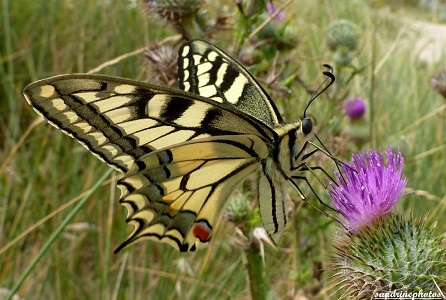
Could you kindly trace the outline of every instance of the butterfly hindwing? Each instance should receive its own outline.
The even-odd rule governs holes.
[[[202,40],[193,40],[184,44],[179,50],[178,67],[178,72],[180,88],[184,90],[213,100],[220,103],[224,103],[233,106],[237,109],[257,119],[271,127],[280,123],[283,121],[275,104],[261,86],[247,70],[236,61],[217,47]]]
[[[143,238],[156,239],[170,244],[181,251],[195,250],[197,244],[206,243],[211,239],[226,202],[235,187],[245,180],[247,176],[260,170],[260,162],[269,156],[269,151],[264,142],[258,136],[250,135],[230,135],[232,136],[212,137],[183,143],[165,150],[160,150],[139,158],[133,168],[119,180],[118,185],[121,190],[121,203],[128,208],[128,215],[127,222],[135,225],[135,230],[127,240],[120,246],[118,250]]]

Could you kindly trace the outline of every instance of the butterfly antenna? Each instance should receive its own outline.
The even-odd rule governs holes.
[[[323,66],[327,68],[330,71],[326,71],[322,72],[326,77],[326,78],[320,85],[317,89],[316,91],[311,97],[304,111],[304,119],[306,116],[306,112],[308,108],[315,99],[326,90],[333,84],[335,80],[335,76],[333,73],[333,68],[328,64],[324,64]],[[327,83],[325,82],[330,81],[323,89],[322,87]]]

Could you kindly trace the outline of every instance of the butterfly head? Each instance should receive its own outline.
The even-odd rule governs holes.
[[[290,148],[292,152],[290,156],[294,159],[291,164],[293,169],[295,167],[306,158],[306,154],[307,142],[311,141],[315,135],[315,127],[317,123],[315,119],[312,115],[309,114],[301,118],[294,130],[289,132],[292,134],[289,138]]]

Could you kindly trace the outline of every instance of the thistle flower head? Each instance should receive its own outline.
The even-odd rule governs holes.
[[[334,206],[343,216],[345,220],[341,221],[350,231],[354,232],[370,224],[375,220],[389,213],[398,200],[402,197],[404,188],[407,182],[407,178],[402,178],[402,172],[404,160],[400,152],[394,155],[391,148],[386,148],[387,164],[386,163],[382,151],[370,150],[363,153],[355,154],[351,163],[342,166],[344,177],[336,171],[337,183],[329,182],[331,189],[329,193],[334,202]]]
[[[344,232],[334,245],[333,262],[329,267],[334,273],[332,277],[333,288],[337,288],[342,294],[341,298],[358,299],[374,299],[383,295],[390,298],[386,293],[401,293],[436,292],[435,296],[440,296],[439,291],[445,289],[446,275],[446,250],[441,244],[445,236],[434,236],[432,224],[426,224],[426,218],[417,219],[403,216],[391,208],[401,198],[407,179],[401,177],[404,163],[401,153],[394,154],[391,148],[387,148],[385,152],[387,158],[386,162],[382,151],[370,150],[353,156],[352,162],[343,166],[345,181],[338,172],[338,184],[330,183],[331,189],[330,194],[334,201],[334,206],[345,218],[344,225],[349,228],[349,232]],[[418,294],[418,297],[425,297],[429,294]]]
[[[366,109],[365,102],[363,99],[358,97],[359,98],[352,98],[345,101],[343,107],[345,112],[348,117],[352,119],[356,119],[361,118],[364,114]]]

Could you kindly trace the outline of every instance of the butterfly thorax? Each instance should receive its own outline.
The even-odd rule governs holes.
[[[305,152],[309,140],[314,136],[313,127],[315,123],[314,118],[310,117],[306,117],[293,123],[284,123],[274,128],[274,130],[278,137],[270,150],[272,152],[262,162],[262,170],[259,174],[258,195],[259,193],[259,205],[263,226],[269,234],[273,241],[277,243],[284,232],[287,221],[286,186],[286,182],[292,180],[295,171],[299,169],[306,159]]]

